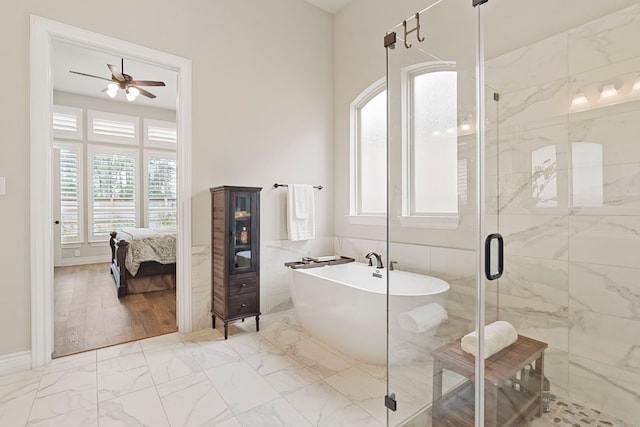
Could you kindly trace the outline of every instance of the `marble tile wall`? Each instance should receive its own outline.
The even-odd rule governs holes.
[[[555,393],[589,405],[631,422],[640,419],[640,344],[637,337],[640,326],[640,147],[640,91],[631,89],[640,72],[640,53],[633,44],[640,34],[640,5],[636,5],[565,32],[487,61],[487,81],[500,92],[500,116],[497,158],[488,158],[488,165],[495,165],[498,179],[499,226],[505,240],[505,274],[499,282],[499,318],[512,322],[520,332],[549,343],[546,371]],[[598,94],[605,84],[615,84],[618,96],[601,100]],[[585,93],[589,103],[578,107],[570,105],[576,92]]]

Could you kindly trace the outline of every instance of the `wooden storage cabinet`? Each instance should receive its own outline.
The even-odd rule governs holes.
[[[256,316],[256,329],[259,330],[260,303],[259,269],[260,257],[260,187],[220,186],[210,189],[212,198],[212,305],[211,310],[213,327],[215,328],[217,317],[224,322],[224,335],[227,340],[229,322]]]

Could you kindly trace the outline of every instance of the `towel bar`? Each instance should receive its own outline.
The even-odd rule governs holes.
[[[284,184],[274,183],[274,188],[283,187],[288,187],[288,184]],[[321,185],[317,185],[319,186],[314,186],[312,187],[321,190],[323,189],[323,186]]]

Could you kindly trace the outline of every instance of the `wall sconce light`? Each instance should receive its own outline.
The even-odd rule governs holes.
[[[580,91],[575,94],[571,103],[571,107],[573,108],[577,108],[585,105],[588,104],[588,100],[583,92]]]
[[[640,75],[635,81],[633,86],[632,89],[632,93],[635,93],[640,92]]]
[[[617,96],[618,92],[614,85],[615,84],[608,84],[604,86],[603,85],[599,98],[601,101],[609,99]]]

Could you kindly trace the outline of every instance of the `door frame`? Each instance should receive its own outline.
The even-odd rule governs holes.
[[[176,319],[179,332],[187,333],[192,331],[191,259],[191,139],[192,71],[191,60],[71,26],[31,14],[30,45],[30,245],[31,299],[31,359],[32,369],[50,363],[53,350],[53,229],[52,202],[52,139],[51,122],[53,103],[53,85],[51,71],[51,54],[53,41],[63,41],[107,51],[124,52],[128,56],[160,66],[177,72],[178,88],[176,115],[178,144],[177,149],[177,224]]]

